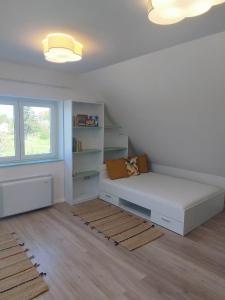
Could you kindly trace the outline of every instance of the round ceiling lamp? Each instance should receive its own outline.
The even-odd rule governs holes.
[[[167,25],[174,24],[181,21],[186,18],[190,17],[194,17],[205,13],[210,10],[212,6],[220,4],[225,2],[225,0],[148,0],[148,17],[151,22],[161,25]]]
[[[83,47],[79,42],[75,41],[73,37],[69,35],[61,33],[54,33],[47,35],[47,36],[42,42],[43,46],[43,50],[45,57],[46,60],[54,63],[58,63],[73,62],[78,61],[82,59],[82,53]]]

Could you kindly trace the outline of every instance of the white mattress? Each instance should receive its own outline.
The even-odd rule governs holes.
[[[101,185],[101,190],[118,196],[129,201],[129,200],[141,206],[159,211],[181,221],[184,215],[184,211],[190,208],[210,199],[213,199],[220,194],[224,193],[223,189],[214,186],[203,184],[197,182],[156,173],[147,173],[136,176],[132,176],[132,177],[115,180],[111,180],[107,178],[102,178]]]

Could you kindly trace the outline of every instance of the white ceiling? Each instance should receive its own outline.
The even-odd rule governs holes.
[[[92,70],[123,61],[135,57],[208,35],[223,31],[225,31],[225,4],[213,8],[206,14],[199,17],[188,19],[175,25],[167,26],[164,27],[152,24],[148,21],[146,11],[146,4],[147,0],[6,0],[8,1],[1,0],[0,5],[0,60],[8,61],[25,64],[31,64],[46,68],[51,68],[61,71],[68,71],[75,74]],[[41,50],[41,41],[49,32],[63,32],[71,34],[84,45],[84,56],[81,62],[72,63],[60,65],[52,64],[44,60]]]

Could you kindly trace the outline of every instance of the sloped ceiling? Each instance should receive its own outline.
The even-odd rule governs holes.
[[[188,19],[175,25],[167,26],[159,26],[149,22],[147,16],[146,8],[147,0],[44,0],[8,0],[1,1],[0,10],[0,60],[13,62],[23,64],[29,64],[46,68],[50,68],[59,71],[67,71],[76,74],[110,65],[135,57],[179,44],[208,35],[224,31],[225,29],[225,4],[215,7],[205,14],[196,18]],[[53,64],[45,61],[42,53],[41,44],[42,39],[50,32],[64,32],[72,35],[84,45],[84,56],[81,62],[65,64],[63,65]]]
[[[112,115],[117,122],[123,126],[137,152],[147,152],[154,162],[175,167],[213,174],[225,176],[225,73],[225,32],[214,35],[141,57],[122,63],[82,75],[76,82],[76,85],[85,89],[92,88],[95,95],[103,96]]]

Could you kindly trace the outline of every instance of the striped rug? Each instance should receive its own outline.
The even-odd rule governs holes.
[[[13,233],[1,233],[0,236],[0,300],[28,300],[33,299],[37,297],[48,290],[48,287],[42,278],[45,274],[37,272],[37,268],[39,265],[32,263],[31,259],[35,258],[27,256],[28,249],[25,249],[23,244],[18,240],[17,236]]]
[[[163,234],[159,229],[155,228],[154,224],[144,219],[125,211],[122,209],[104,201],[99,199],[95,199],[97,200],[88,201],[74,206],[72,210],[73,216],[79,216],[91,229],[95,229],[99,232],[105,235],[105,237],[114,241],[115,245],[119,245],[131,251],[139,248],[157,239],[163,235]]]

